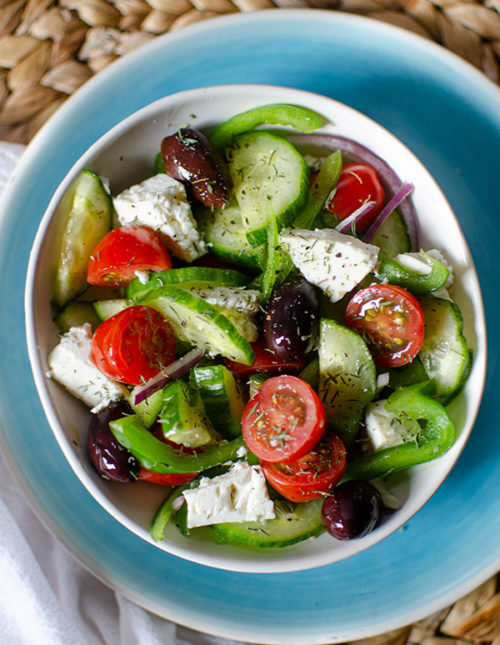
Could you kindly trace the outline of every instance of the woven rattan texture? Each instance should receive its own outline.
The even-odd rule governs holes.
[[[352,0],[111,0],[62,0],[55,2],[44,0],[0,0],[0,139],[27,143],[45,121],[63,102],[74,91],[94,74],[122,55],[163,33],[179,29],[194,22],[230,13],[285,7],[309,7],[343,11],[364,15],[408,29],[445,46],[480,69],[495,83],[500,83],[500,0]]]
[[[0,140],[28,143],[47,118],[79,87],[93,75],[121,56],[163,33],[179,29],[194,22],[230,13],[280,8],[313,7],[361,14],[402,27],[441,44],[476,66],[495,83],[500,83],[500,0],[340,0],[111,0],[61,0],[57,3],[46,0],[0,0]],[[454,605],[418,623],[375,638],[359,641],[356,645],[456,645],[485,644],[500,645],[500,595],[496,576]]]

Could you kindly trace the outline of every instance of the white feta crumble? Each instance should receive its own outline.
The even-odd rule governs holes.
[[[139,282],[144,285],[148,283],[149,277],[149,272],[141,270],[136,270],[134,273]]]
[[[236,462],[228,472],[211,479],[206,477],[202,478],[197,488],[184,490],[183,494],[187,505],[187,527],[191,528],[218,523],[256,521],[275,518],[274,505],[268,494],[265,479],[259,466],[251,466],[246,462]]]
[[[191,288],[190,292],[194,295],[204,300],[214,306],[226,309],[234,310],[240,313],[256,313],[259,309],[260,292],[256,290],[248,289],[241,287],[217,286],[219,287],[199,288]]]
[[[186,261],[190,262],[201,256],[207,252],[206,245],[199,231],[188,202],[184,185],[180,182],[165,174],[160,173],[149,178],[138,184],[132,186],[112,199],[119,223],[123,226],[146,226],[165,235],[167,239],[167,245],[172,254]]]
[[[106,407],[111,403],[125,397],[128,393],[127,387],[108,378],[97,368],[91,360],[90,355],[92,334],[90,325],[87,323],[81,326],[73,327],[61,337],[59,344],[53,349],[48,358],[49,371],[48,376],[62,385],[76,397],[92,408],[91,412],[98,412]]]
[[[387,400],[379,400],[367,406],[365,412],[365,424],[371,450],[376,451],[407,442],[415,439],[420,429],[418,422],[407,418],[402,419],[388,411],[385,406]]]
[[[332,302],[337,302],[365,278],[377,266],[379,249],[373,245],[367,244],[349,235],[342,234],[334,229],[325,228],[311,231],[300,229],[284,229],[280,234],[280,243],[290,256],[292,262],[309,282],[321,288]]]
[[[384,389],[385,387],[389,385],[390,379],[390,375],[388,372],[384,372],[377,375],[376,380],[376,392],[378,393]]]
[[[396,255],[393,259],[408,269],[422,275],[427,275],[432,272],[432,267],[421,253],[411,252]],[[451,286],[453,282],[453,269],[451,265],[441,252],[436,249],[431,249],[422,253],[424,253],[440,263],[448,269],[450,273],[444,287],[447,288]]]

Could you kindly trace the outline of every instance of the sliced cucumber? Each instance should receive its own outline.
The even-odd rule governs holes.
[[[61,332],[67,332],[72,327],[78,327],[86,323],[90,324],[93,330],[99,325],[101,321],[94,309],[91,303],[74,301],[65,306],[63,310],[53,319],[55,323]]]
[[[128,307],[132,304],[131,300],[127,299],[123,299],[119,299],[101,300],[93,303],[94,309],[100,321],[104,321]]]
[[[391,258],[400,253],[405,253],[411,251],[411,243],[407,228],[403,218],[397,211],[393,211],[384,222],[370,243],[380,248],[385,254]]]
[[[295,504],[291,502],[279,500],[274,502],[274,507],[276,518],[262,521],[234,523],[224,523],[212,525],[215,541],[220,544],[245,544],[249,546],[264,548],[273,548],[289,546],[317,535],[324,531],[321,518],[322,499],[312,501]]]
[[[259,270],[262,265],[265,251],[262,245],[253,247],[247,239],[243,225],[240,209],[234,196],[227,206],[221,209],[199,209],[194,213],[201,231],[210,248],[217,256],[226,261],[234,263],[250,269]]]
[[[130,282],[126,289],[126,295],[128,299],[137,298],[141,296],[152,289],[163,286],[174,285],[202,288],[209,286],[225,286],[242,287],[249,283],[249,278],[237,270],[229,269],[190,266],[151,273],[149,279],[145,284],[136,278]]]
[[[249,241],[253,246],[262,243],[266,240],[266,228],[272,220],[276,219],[280,227],[288,225],[305,205],[309,191],[309,170],[303,157],[291,143],[279,136],[264,131],[255,131],[237,136],[230,146],[226,147],[226,156],[230,173],[234,184],[234,193],[241,211],[242,223]]]
[[[150,306],[157,310],[171,323],[178,338],[198,347],[206,347],[209,353],[213,355],[220,354],[227,358],[250,365],[254,357],[254,353],[250,344],[238,331],[228,318],[213,306],[184,290],[172,285],[158,288],[148,292],[135,303]]]
[[[86,278],[89,259],[98,242],[110,231],[112,224],[112,202],[99,177],[89,170],[84,170],[78,176],[65,195],[59,207],[60,211],[60,216],[66,219],[65,229],[63,234],[54,283],[54,300],[57,305],[63,306],[85,290],[87,286]]]
[[[165,438],[176,443],[191,448],[209,445],[216,439],[217,435],[206,413],[201,396],[198,391],[192,388],[182,380],[176,380],[164,388],[162,397],[163,401],[158,420],[161,425]]]
[[[189,384],[200,393],[207,414],[216,430],[225,438],[231,439],[241,434],[241,419],[246,400],[241,386],[232,372],[222,365],[198,365],[191,370],[189,376]]]
[[[463,321],[461,312],[457,305],[450,300],[430,296],[420,297],[420,300],[424,313],[425,325],[424,340],[419,355],[421,361],[429,378],[434,379],[437,390],[437,396],[447,403],[462,387],[471,369],[471,353],[467,346],[467,342],[463,334]]]
[[[329,427],[336,431],[348,446],[357,433],[359,422],[365,407],[374,398],[376,390],[376,369],[371,355],[364,340],[355,332],[331,320],[324,319],[320,320],[319,356],[319,370],[320,376],[318,393],[324,405]]]

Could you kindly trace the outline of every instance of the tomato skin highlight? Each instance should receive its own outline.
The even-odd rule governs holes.
[[[172,363],[175,358],[176,341],[172,327],[156,310],[146,306],[132,306],[114,315],[99,325],[94,333],[91,344],[91,359],[100,371],[112,379],[126,384],[139,385],[155,375],[164,367]]]
[[[163,244],[159,235],[149,228],[136,226],[138,227],[120,227],[112,230],[101,240],[94,250],[89,261],[87,276],[87,280],[90,284],[101,286],[124,287],[136,277],[136,271],[159,271],[172,268],[172,263],[167,250]]]
[[[344,474],[346,466],[346,449],[340,438],[334,434],[325,435],[311,452],[294,461],[288,462],[273,463],[261,461],[262,471],[269,484],[285,498],[293,502],[302,502],[320,498],[328,494],[340,480]]]
[[[420,304],[413,294],[400,286],[387,284],[380,284],[370,286],[357,292],[348,303],[345,315],[345,325],[360,334],[367,342],[376,364],[382,367],[398,367],[410,363],[417,355],[421,348],[424,336],[424,314]]]
[[[168,486],[176,486],[188,483],[194,479],[199,473],[176,473],[170,474],[153,472],[143,467],[140,467],[137,478],[141,481],[145,481],[151,483]]]
[[[326,426],[326,417],[324,408],[315,391],[304,381],[294,376],[284,375],[271,378],[265,381],[257,393],[247,404],[242,415],[242,434],[248,448],[260,459],[270,462],[283,462],[296,459],[308,453],[317,443],[323,434]]]
[[[240,377],[244,377],[259,373],[298,373],[306,366],[307,362],[306,358],[288,359],[280,359],[273,352],[268,349],[263,339],[261,338],[251,344],[255,356],[251,365],[246,365],[229,359],[225,359],[224,363],[234,374]]]
[[[382,209],[385,201],[385,192],[373,167],[363,163],[349,163],[343,165],[335,190],[335,194],[326,207],[339,219],[343,220],[359,209],[366,202],[373,200],[373,204],[356,223],[356,233],[364,233]]]

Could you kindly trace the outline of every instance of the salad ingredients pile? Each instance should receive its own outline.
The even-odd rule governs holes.
[[[165,135],[151,161],[151,177],[115,195],[92,170],[82,170],[60,204],[66,223],[54,281],[53,301],[60,340],[48,357],[49,375],[90,408],[87,452],[101,477],[121,483],[145,482],[166,487],[166,497],[150,524],[153,538],[162,541],[167,524],[172,521],[186,537],[207,530],[216,542],[263,547],[284,547],[326,531],[339,540],[363,537],[390,513],[381,493],[381,477],[442,456],[455,441],[455,429],[446,407],[463,386],[471,367],[471,354],[463,334],[461,313],[448,292],[453,280],[453,269],[439,250],[420,250],[411,183],[402,181],[385,161],[352,139],[313,132],[324,125],[324,118],[300,106],[277,104],[257,107],[234,116],[207,133],[187,127]]]

